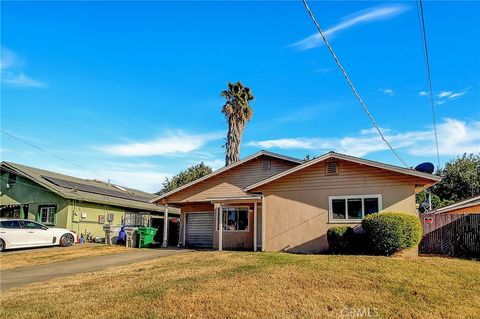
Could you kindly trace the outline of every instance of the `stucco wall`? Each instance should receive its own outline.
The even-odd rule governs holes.
[[[254,223],[253,216],[253,206],[245,204],[233,204],[230,206],[250,206],[249,217],[249,231],[223,231],[223,249],[228,250],[253,250],[253,227]],[[180,236],[183,246],[183,235],[186,218],[186,213],[209,212],[214,213],[214,205],[209,203],[199,203],[195,204],[188,204],[181,207],[181,221],[182,225]],[[214,237],[213,248],[218,250],[219,238],[219,232],[217,229],[217,220],[215,220],[214,231]],[[261,234],[259,234],[258,240],[261,241]]]
[[[265,250],[270,251],[288,250],[294,252],[309,253],[322,252],[328,249],[326,234],[328,228],[336,226],[346,226],[359,227],[358,223],[349,224],[341,223],[330,223],[328,218],[329,206],[329,196],[356,195],[369,195],[378,194],[382,195],[382,205],[383,211],[395,211],[416,214],[415,199],[415,183],[411,179],[384,173],[380,170],[362,167],[349,163],[340,163],[339,174],[334,176],[325,176],[325,169],[322,163],[308,170],[289,177],[289,183],[280,180],[264,186],[262,190],[265,197],[264,201],[265,219]]]

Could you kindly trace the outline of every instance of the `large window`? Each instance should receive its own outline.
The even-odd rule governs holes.
[[[41,223],[50,224],[55,224],[55,219],[56,207],[54,206],[42,206],[44,207],[40,207],[39,216],[39,220]]]
[[[249,231],[249,226],[248,216],[249,208],[247,207],[223,207],[222,222],[223,226],[223,230],[228,231]],[[219,223],[217,223],[217,229],[219,229]]]
[[[329,222],[360,222],[366,215],[378,212],[382,209],[382,200],[381,195],[357,195],[353,196],[329,196]]]

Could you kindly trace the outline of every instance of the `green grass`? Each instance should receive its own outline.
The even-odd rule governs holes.
[[[5,318],[107,318],[338,318],[369,313],[379,318],[480,318],[480,263],[466,260],[435,257],[425,257],[410,259],[364,256],[297,255],[278,253],[193,252],[158,259],[90,274],[82,274],[52,281],[3,291],[0,297],[0,317]]]

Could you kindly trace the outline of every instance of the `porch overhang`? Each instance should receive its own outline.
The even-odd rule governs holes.
[[[243,196],[227,197],[223,197],[207,198],[207,200],[211,202],[213,204],[220,204],[239,203],[237,204],[246,203],[258,203],[262,202],[262,196],[256,195],[252,196]]]

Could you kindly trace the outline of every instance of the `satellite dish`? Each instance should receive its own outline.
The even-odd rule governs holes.
[[[434,172],[434,166],[432,163],[428,162],[425,162],[420,164],[415,167],[415,170],[421,172],[431,174]]]

